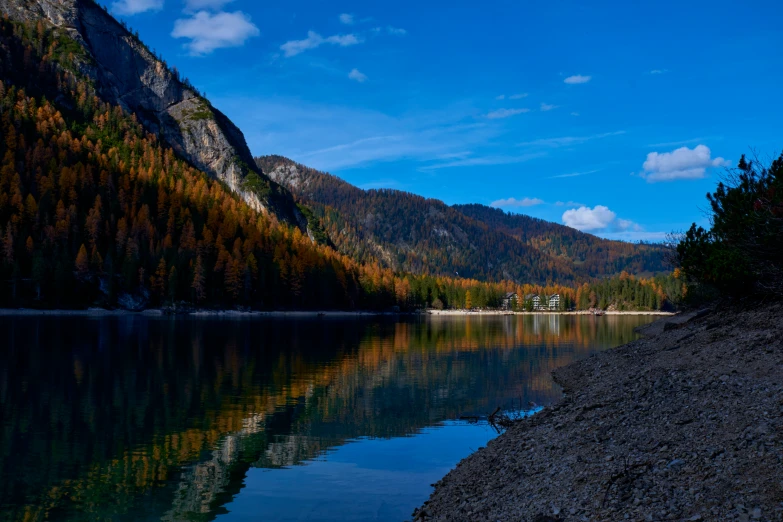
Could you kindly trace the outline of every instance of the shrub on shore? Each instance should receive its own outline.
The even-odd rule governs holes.
[[[711,226],[708,231],[694,223],[676,247],[676,261],[692,295],[696,297],[714,296],[743,297],[750,295],[780,296],[783,291],[783,154],[766,167],[756,160],[748,161],[743,154],[736,169],[730,172],[713,193],[708,193]]]

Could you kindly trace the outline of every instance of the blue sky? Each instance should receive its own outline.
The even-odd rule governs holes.
[[[783,143],[780,52],[783,47],[783,8],[776,2],[568,2],[347,2],[219,0],[121,0],[104,2],[115,15],[127,21],[147,43],[184,74],[243,130],[253,155],[278,154],[335,174],[363,188],[390,187],[453,203],[481,203],[562,223],[608,238],[660,240],[666,232],[685,229],[694,221],[705,224],[705,197],[725,167],[753,149],[763,158],[779,154]]]

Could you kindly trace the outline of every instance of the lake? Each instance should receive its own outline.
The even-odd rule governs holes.
[[[554,368],[635,339],[634,328],[655,319],[648,316],[568,316],[548,315],[346,319],[172,318],[129,315],[104,317],[37,316],[0,316],[0,518],[12,520],[358,520],[404,521],[431,494],[431,486],[462,459],[498,435],[484,422],[461,421],[460,416],[485,416],[496,408],[526,409],[555,402],[562,394],[549,375]]]

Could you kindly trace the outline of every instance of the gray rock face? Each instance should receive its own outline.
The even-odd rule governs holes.
[[[142,124],[200,170],[224,182],[256,210],[271,212],[284,221],[298,225],[302,220],[289,193],[267,178],[255,164],[242,132],[224,115],[182,82],[136,38],[93,0],[3,0],[0,4],[0,13],[21,21],[43,21],[66,31],[88,51],[93,61],[83,64],[82,71],[94,80],[101,96],[107,101],[135,114]],[[243,179],[251,171],[259,175],[271,190],[263,194],[243,187]]]
[[[73,26],[76,19],[76,10],[74,1],[64,0],[42,0],[38,1],[28,0],[4,0],[0,5],[0,12],[5,15],[8,15],[11,19],[23,21],[31,21],[39,19],[49,20],[53,25],[64,27]]]
[[[306,191],[310,184],[310,180],[299,171],[298,167],[294,164],[288,164],[282,163],[267,173],[270,178],[281,185],[289,188],[293,190],[298,190],[302,192]]]

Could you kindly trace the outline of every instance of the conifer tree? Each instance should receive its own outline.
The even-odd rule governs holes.
[[[169,301],[174,302],[177,296],[178,276],[177,271],[175,266],[172,266],[169,272],[168,279],[168,285]]]
[[[86,248],[84,244],[82,244],[78,252],[75,262],[75,266],[76,274],[78,279],[83,282],[87,281],[90,277],[89,264],[89,260]]]
[[[191,287],[193,289],[194,299],[197,303],[201,303],[206,299],[204,269],[201,256],[198,256],[193,271],[193,277]]]

